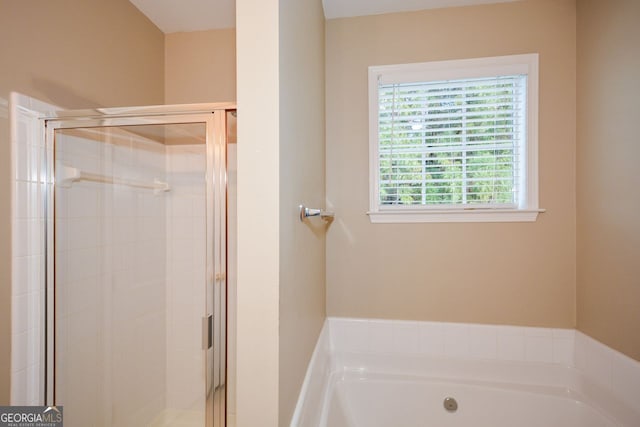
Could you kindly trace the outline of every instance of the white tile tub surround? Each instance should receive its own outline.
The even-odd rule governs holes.
[[[336,352],[357,352],[426,355],[430,356],[492,360],[522,361],[569,364],[573,361],[573,344],[575,332],[570,329],[553,329],[507,326],[430,322],[329,318],[332,351]]]
[[[640,426],[640,363],[627,357],[572,329],[564,329],[430,322],[341,318],[329,318],[326,322],[312,358],[291,425],[296,427],[325,426],[328,406],[334,382],[347,372],[380,373],[481,381],[490,381],[547,386],[570,390],[583,401],[616,418],[621,426]]]
[[[630,358],[614,350],[577,330],[576,334],[575,345],[574,365],[583,374],[587,386],[595,386],[603,389],[636,411],[640,414],[640,362]],[[640,425],[640,421],[635,425]]]

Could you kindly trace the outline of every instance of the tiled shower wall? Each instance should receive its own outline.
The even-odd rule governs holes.
[[[166,278],[165,193],[155,194],[152,190],[84,181],[76,182],[67,187],[58,181],[56,188],[56,354],[57,358],[56,397],[67,409],[66,421],[71,425],[92,425],[98,422],[103,425],[124,426],[146,424],[165,408],[166,372],[165,346],[167,329],[165,318],[166,304]],[[104,176],[151,182],[155,179],[164,180],[165,158],[163,145],[129,133],[103,129],[80,131],[59,131],[56,140],[56,167],[69,166]]]
[[[166,145],[166,166],[167,180],[171,186],[171,192],[165,197],[167,220],[166,232],[167,304],[167,338],[166,343],[167,365],[167,408],[174,413],[167,413],[168,421],[180,416],[182,421],[192,420],[196,425],[204,423],[205,362],[203,352],[196,349],[203,349],[202,321],[205,310],[206,253],[205,184],[206,158],[204,145]]]
[[[11,404],[33,405],[42,404],[44,392],[42,382],[44,370],[41,357],[44,350],[42,343],[43,312],[44,254],[43,250],[44,234],[44,216],[42,196],[47,186],[44,167],[45,151],[42,135],[42,130],[35,111],[54,111],[54,107],[17,94],[12,93],[10,105],[12,167],[11,175],[12,195],[12,335],[11,358]]]

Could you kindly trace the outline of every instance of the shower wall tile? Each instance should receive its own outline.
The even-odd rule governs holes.
[[[39,182],[40,174],[41,157],[43,153],[42,149],[36,146],[29,144],[16,144],[12,147],[15,149],[16,157],[14,181],[19,182]]]
[[[68,282],[75,282],[89,279],[100,274],[100,251],[99,247],[92,247],[88,248],[71,248],[62,256],[66,257],[68,265]]]
[[[39,184],[30,182],[17,181],[15,184],[14,192],[15,196],[15,218],[20,219],[36,219],[41,216],[39,194]]]
[[[192,145],[174,146],[168,145],[166,149],[166,161],[167,179],[171,184],[171,191],[165,199],[166,206],[167,272],[167,313],[168,325],[166,341],[167,361],[167,406],[173,410],[200,409],[204,403],[200,391],[204,386],[201,368],[204,364],[202,357],[202,320],[205,312],[206,254],[205,198],[206,184],[204,178],[206,164],[205,160],[205,147]]]
[[[13,246],[13,253],[15,257],[25,257],[37,254],[39,247],[38,234],[35,233],[34,226],[38,226],[38,220],[24,219],[13,219],[13,235],[15,236]],[[34,242],[36,243],[36,247],[32,247]]]
[[[17,371],[22,371],[26,370],[27,366],[28,344],[28,335],[27,331],[23,331],[25,332],[18,333],[15,338],[15,342],[17,346],[16,351],[12,353],[12,368]]]
[[[161,411],[153,402],[163,402],[166,382],[164,350],[166,346],[166,275],[165,194],[155,195],[148,190],[80,181],[67,188],[57,188],[56,221],[57,237],[58,311],[63,327],[59,328],[60,341],[59,352],[63,353],[61,369],[67,369],[66,380],[58,384],[58,394],[70,409],[75,407],[75,422],[81,425],[85,420],[100,419],[107,425],[141,425],[150,423],[148,411],[140,408],[154,408]],[[145,181],[164,180],[164,145],[124,135],[114,135],[110,142],[94,140],[95,135],[86,138],[64,134],[58,140],[58,162],[87,172]],[[78,353],[91,360],[92,370],[75,369]],[[79,388],[85,383],[102,384],[105,388],[91,389],[82,394]],[[154,384],[151,393],[147,387],[150,381]]]
[[[42,361],[33,355],[42,355],[42,321],[41,314],[44,278],[43,266],[44,226],[45,222],[42,199],[43,193],[46,189],[44,182],[44,169],[45,153],[41,125],[34,110],[41,111],[54,111],[54,107],[15,93],[11,95],[11,145],[12,151],[11,172],[12,258],[12,301],[13,305],[12,313],[11,404],[18,405],[40,404],[43,393],[42,376],[36,375],[42,368]]]
[[[19,404],[14,402],[18,402],[21,404],[25,404],[30,400],[30,396],[27,394],[28,382],[28,378],[26,369],[17,369],[12,366],[11,396],[12,405]],[[16,338],[15,336],[13,342],[17,344]],[[12,351],[13,354],[13,348]]]
[[[189,196],[185,196],[179,195],[175,189],[173,195],[172,193],[170,200],[171,218],[188,218],[193,216],[193,198]]]
[[[76,218],[94,218],[99,216],[98,211],[98,194],[95,190],[96,184],[77,183],[74,187],[72,191],[68,191],[66,203],[68,211],[66,217],[71,219]]]
[[[97,217],[90,217],[86,218],[72,218],[66,221],[65,225],[70,232],[67,239],[68,248],[73,249],[80,249],[97,247],[102,244],[100,229],[100,219]]]
[[[33,267],[32,259],[38,259],[38,257],[28,257],[25,256],[21,257],[14,257],[12,261],[12,272],[15,284],[12,288],[12,297],[14,297],[27,294],[30,290],[30,276],[31,272],[30,267]]]

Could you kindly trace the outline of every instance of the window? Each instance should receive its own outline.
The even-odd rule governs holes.
[[[369,67],[370,128],[370,218],[372,222],[466,222],[535,221],[538,211],[537,166],[537,114],[538,54],[528,54],[489,58]]]

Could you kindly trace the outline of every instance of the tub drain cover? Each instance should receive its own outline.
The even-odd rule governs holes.
[[[458,408],[458,404],[456,400],[454,398],[450,397],[446,397],[444,400],[443,404],[445,409],[450,412],[455,412]]]

